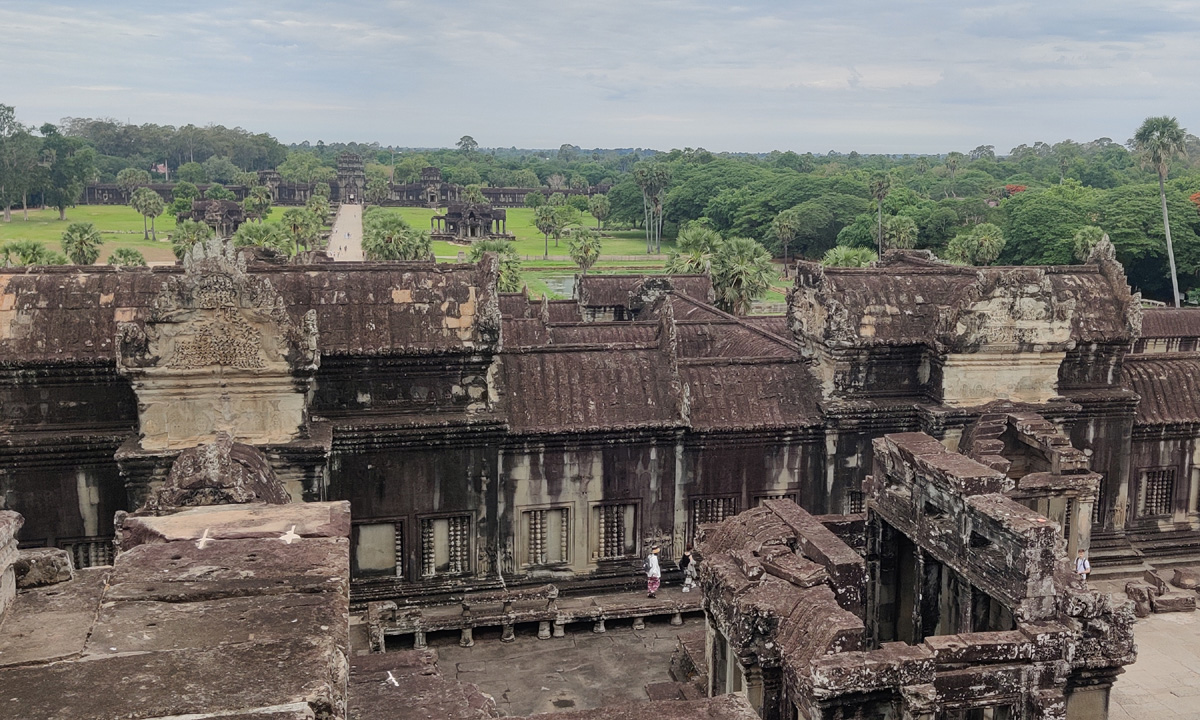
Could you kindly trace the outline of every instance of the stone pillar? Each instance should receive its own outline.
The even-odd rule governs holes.
[[[684,624],[681,613],[676,611],[672,616],[670,623],[673,626],[680,626]]]
[[[550,621],[540,621],[539,626],[538,634],[537,636],[539,640],[549,639],[551,636],[551,625]]]
[[[633,619],[633,630],[638,631],[645,629],[645,618],[640,616]]]
[[[427,647],[426,642],[426,633],[422,630],[418,630],[414,632],[414,649],[424,649]]]
[[[0,619],[3,615],[16,596],[16,580],[13,565],[18,556],[16,536],[25,521],[20,514],[10,511],[0,511]]]
[[[512,622],[507,622],[502,625],[502,631],[501,642],[510,643],[515,641],[515,635],[514,626]]]
[[[459,643],[461,647],[473,647],[474,643],[473,638],[473,629],[470,627],[462,627]]]
[[[593,633],[606,633],[605,623],[605,619],[601,616],[595,623],[593,629]]]
[[[565,637],[565,625],[561,619],[562,618],[556,618],[552,625],[553,637],[558,638]]]

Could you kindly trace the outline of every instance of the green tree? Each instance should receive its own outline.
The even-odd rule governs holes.
[[[310,197],[315,196],[323,197],[327,201],[331,198],[331,187],[328,182],[320,181],[314,183],[312,192]]]
[[[666,164],[658,162],[642,162],[635,164],[633,174],[634,180],[642,191],[648,254],[661,252],[661,236],[663,220],[663,205],[665,193],[671,181],[671,170]]]
[[[884,233],[885,247],[891,249],[910,249],[916,246],[919,231],[917,223],[913,218],[906,215],[894,215],[887,217],[884,223]]]
[[[568,238],[568,253],[572,260],[580,269],[583,277],[599,258],[601,251],[601,240],[598,233],[588,228],[574,228]]]
[[[823,265],[834,267],[866,267],[878,260],[878,256],[872,249],[861,247],[852,247],[844,245],[837,245],[826,252],[821,261]]]
[[[1075,233],[1072,241],[1073,247],[1073,255],[1076,260],[1080,262],[1086,262],[1096,244],[1098,244],[1102,239],[1107,240],[1108,236],[1099,226],[1085,226]]]
[[[172,193],[172,203],[166,208],[166,214],[173,216],[177,216],[180,212],[187,212],[191,210],[193,201],[201,196],[195,184],[184,181],[176,183]]]
[[[306,208],[293,208],[284,212],[281,219],[281,225],[288,234],[293,246],[292,254],[300,253],[301,248],[307,250],[318,238],[323,222],[314,213]]]
[[[150,187],[141,187],[134,191],[130,203],[133,208],[143,215],[144,223],[144,239],[146,239],[146,219],[149,218],[151,222],[150,230],[153,235],[153,239],[157,241],[156,230],[154,226],[154,220],[165,211],[165,204],[160,195]]]
[[[0,246],[0,267],[47,265],[56,265],[67,264],[67,258],[61,254],[49,250],[42,244],[32,240],[14,240]]]
[[[953,238],[948,245],[946,253],[947,259],[951,261],[973,265],[990,265],[1000,256],[1005,244],[1005,238],[1000,228],[990,223],[982,223],[975,226],[968,232],[961,233]]]
[[[99,258],[100,248],[103,244],[103,239],[100,233],[92,223],[72,223],[62,235],[61,242],[63,250],[72,263],[79,265],[91,265]]]
[[[364,220],[363,251],[367,260],[376,261],[416,261],[429,259],[432,254],[432,241],[428,232],[415,230],[400,215],[376,209],[368,213]]]
[[[254,188],[260,186],[260,179],[257,172],[249,171],[235,173],[231,183],[247,188]]]
[[[611,204],[607,196],[603,194],[598,194],[590,197],[588,201],[588,210],[597,222],[597,229],[602,229],[604,222],[609,216],[611,212]]]
[[[229,158],[224,156],[214,155],[205,160],[202,165],[205,173],[211,181],[225,184],[233,183],[241,171]]]
[[[776,238],[780,241],[783,250],[784,272],[785,278],[787,274],[788,248],[804,224],[804,219],[799,210],[794,207],[779,213],[772,222],[772,228]]]
[[[884,173],[875,173],[870,177],[869,187],[872,198],[876,201],[877,209],[877,252],[882,255],[884,248],[884,240],[882,206],[884,200],[890,192],[891,186],[891,177]]]
[[[536,188],[541,187],[541,182],[536,173],[532,169],[525,168],[515,172],[512,179],[514,183],[515,187],[524,188]]]
[[[1165,116],[1147,118],[1138,129],[1133,138],[1133,146],[1139,154],[1143,165],[1154,168],[1158,177],[1162,217],[1171,276],[1173,305],[1179,308],[1180,298],[1175,259],[1168,214],[1165,185],[1170,163],[1174,157],[1184,154],[1186,131],[1180,127],[1176,118]]]
[[[46,171],[39,163],[41,141],[32,134],[29,129],[16,120],[15,109],[11,106],[0,104],[0,204],[5,222],[11,222],[11,208],[19,198],[26,209],[25,216],[27,220],[27,198],[30,191],[36,191],[45,180]]]
[[[666,272],[673,274],[700,274],[710,272],[714,257],[723,245],[724,241],[720,234],[712,228],[699,222],[691,222],[684,226],[677,236],[675,248],[667,255]]]
[[[566,195],[560,192],[555,192],[550,194],[547,200],[547,205],[558,207],[562,206],[566,204]]]
[[[116,249],[108,256],[108,265],[129,267],[144,266],[148,265],[142,253],[134,248],[125,247],[121,247]]]
[[[306,204],[305,208],[316,217],[321,225],[325,224],[331,212],[331,208],[328,198],[324,196],[313,194],[309,199]]]
[[[524,206],[530,208],[537,208],[546,204],[546,197],[540,192],[535,191],[526,194],[524,198]]]
[[[234,234],[232,239],[236,247],[262,247],[271,249],[285,255],[293,255],[295,249],[291,238],[280,225],[272,223],[243,223]]]
[[[43,193],[47,204],[58,209],[60,220],[65,220],[65,211],[67,206],[76,203],[86,184],[92,177],[95,171],[95,152],[80,139],[62,135],[54,125],[48,123],[41,126],[40,131],[43,136],[43,159],[48,165],[47,183]]]
[[[548,259],[549,237],[554,232],[557,225],[556,211],[554,207],[547,205],[543,205],[535,208],[533,222],[534,226],[544,235],[544,259]]]
[[[473,137],[467,135],[463,135],[456,144],[458,151],[464,155],[471,156],[478,150],[478,144]]]
[[[587,212],[589,208],[588,196],[575,194],[567,197],[566,205],[570,206],[581,213]]]
[[[482,192],[481,184],[469,184],[464,187],[462,198],[463,202],[478,204],[482,204],[486,203],[486,199]]]
[[[323,164],[320,158],[310,152],[293,152],[288,155],[284,162],[276,168],[284,182],[305,185],[322,182],[328,183],[336,178],[336,170]]]
[[[381,165],[369,165],[366,170],[366,185],[364,191],[364,198],[368,203],[380,204],[389,199],[391,192],[388,171]]]
[[[762,297],[771,288],[771,281],[775,276],[769,252],[760,244],[751,238],[734,238],[724,240],[713,259],[712,278],[717,306],[725,311],[739,315],[748,314],[753,301]]]
[[[128,167],[117,173],[116,180],[116,184],[129,195],[132,195],[135,190],[143,186],[149,185],[151,181],[150,173],[142,169],[138,168]]]
[[[478,263],[485,253],[492,252],[499,254],[500,266],[498,289],[502,292],[519,292],[523,286],[521,274],[521,261],[513,242],[500,239],[483,239],[472,244],[468,254],[468,259],[473,263]]]
[[[204,195],[205,199],[212,200],[235,200],[236,196],[229,190],[219,183],[212,183],[205,191]]]
[[[272,199],[270,191],[266,188],[261,186],[257,186],[250,189],[242,204],[244,213],[248,219],[255,219],[261,224],[270,211],[272,204]]]
[[[180,166],[176,172],[176,180],[197,184],[207,183],[210,179],[202,164],[195,162],[189,162]]]
[[[176,257],[181,260],[196,243],[206,241],[214,235],[214,230],[205,223],[192,220],[184,220],[176,226],[175,231],[171,234],[172,249]]]

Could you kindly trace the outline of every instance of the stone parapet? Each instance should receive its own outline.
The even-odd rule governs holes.
[[[24,521],[20,514],[9,511],[0,511],[0,619],[4,618],[5,612],[14,599],[16,591],[16,581],[13,566],[18,557],[16,535],[22,526]]]

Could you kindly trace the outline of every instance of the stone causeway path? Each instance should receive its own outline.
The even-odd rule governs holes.
[[[364,261],[362,246],[362,205],[356,204],[344,203],[340,205],[334,221],[329,241],[329,252],[336,261]]]

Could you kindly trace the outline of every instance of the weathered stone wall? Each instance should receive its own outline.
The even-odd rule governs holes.
[[[16,536],[22,525],[22,516],[14,512],[8,511],[0,511],[0,622],[2,622],[6,612],[16,593],[16,582],[13,564],[17,559],[17,543]]]

